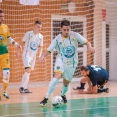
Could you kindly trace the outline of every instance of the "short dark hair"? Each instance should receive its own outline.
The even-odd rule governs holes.
[[[67,20],[62,20],[61,23],[61,28],[64,26],[70,26],[70,22]]]
[[[43,24],[38,20],[36,21],[35,21],[34,25],[37,24]]]
[[[86,66],[81,66],[80,70],[83,71],[84,70],[85,71],[89,71],[89,68]]]
[[[0,8],[0,13],[4,13],[3,12]]]

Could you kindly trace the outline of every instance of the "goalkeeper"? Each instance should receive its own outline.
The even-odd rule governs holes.
[[[58,53],[55,64],[54,72],[54,76],[49,85],[47,93],[45,98],[39,104],[43,106],[46,105],[51,94],[54,90],[57,84],[59,79],[62,77],[63,77],[63,84],[62,89],[61,96],[63,99],[64,103],[67,103],[67,100],[65,95],[68,90],[70,81],[71,81],[73,76],[78,63],[78,55],[77,51],[78,43],[79,42],[82,44],[86,44],[89,51],[93,53],[94,53],[94,48],[92,47],[90,42],[83,37],[78,33],[70,31],[70,22],[67,20],[63,20],[61,23],[61,31],[62,33],[56,36],[48,48],[46,53],[41,56],[40,61],[44,60],[47,55],[51,53],[54,48],[58,51]]]
[[[9,96],[7,92],[7,88],[9,83],[10,75],[10,63],[8,50],[7,48],[8,42],[11,44],[13,44],[17,46],[17,47],[21,49],[21,46],[10,37],[10,34],[9,29],[7,25],[3,24],[4,18],[4,14],[2,10],[0,10],[0,70],[4,71],[3,72],[3,86],[2,95],[7,99],[9,99]]]

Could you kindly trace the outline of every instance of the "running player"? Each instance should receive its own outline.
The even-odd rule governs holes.
[[[109,76],[108,72],[103,68],[99,66],[95,65],[90,65],[86,66],[82,66],[81,69],[81,75],[85,77],[80,81],[81,86],[79,87],[75,87],[72,89],[77,90],[80,92],[78,93],[87,94],[96,93],[107,92],[107,93],[109,92],[109,88],[104,88],[104,85],[108,82]],[[86,82],[88,82],[88,84],[89,86],[87,91],[84,91],[84,87]]]
[[[61,96],[63,99],[65,104],[66,102],[67,104],[67,100],[65,95],[68,90],[70,81],[71,81],[75,71],[76,67],[78,63],[78,55],[77,51],[78,43],[79,42],[82,44],[86,44],[89,51],[93,53],[94,53],[94,48],[92,47],[90,42],[83,37],[78,33],[70,31],[70,22],[67,20],[63,20],[61,23],[61,31],[62,33],[56,36],[48,48],[46,53],[41,56],[40,61],[44,60],[47,55],[51,53],[54,48],[58,51],[58,53],[55,64],[54,72],[54,76],[49,85],[47,93],[45,98],[39,104],[43,106],[46,105],[51,94],[55,88],[56,84],[57,86],[58,81],[61,77],[62,75],[63,79],[63,84],[62,89]]]
[[[29,80],[29,75],[30,77],[31,70],[34,70],[36,55],[36,54],[38,50],[39,47],[39,57],[41,57],[43,44],[43,36],[40,32],[42,27],[42,23],[40,21],[36,21],[34,24],[34,26],[33,31],[30,31],[26,32],[26,33],[23,38],[22,40],[25,45],[23,52],[23,53],[22,57],[25,70],[25,72],[22,77],[21,85],[20,90],[19,88],[20,93],[33,93],[27,89],[28,84]],[[18,56],[19,52],[19,50],[17,53],[18,57],[19,55]]]
[[[2,95],[7,99],[9,99],[9,96],[7,92],[7,88],[9,83],[10,75],[10,64],[9,55],[7,47],[8,43],[16,45],[19,49],[21,46],[10,37],[10,34],[9,29],[7,25],[3,24],[4,18],[4,14],[2,10],[0,10],[0,70],[4,71],[3,72],[3,88]]]

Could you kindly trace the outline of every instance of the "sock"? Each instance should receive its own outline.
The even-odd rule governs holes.
[[[62,89],[61,97],[62,96],[64,96],[68,90],[69,88],[69,84],[68,86],[64,86],[63,84]]]
[[[53,78],[49,84],[48,90],[46,94],[46,96],[47,100],[49,98],[51,94],[54,90],[58,82],[58,79],[57,78]]]
[[[8,83],[3,82],[3,91],[6,92],[8,85]]]
[[[22,75],[21,87],[24,87],[22,88],[27,89],[28,84],[29,80],[30,73],[25,72],[23,76]]]
[[[98,89],[98,93],[101,93],[106,91],[106,89]]]
[[[81,86],[79,87],[82,89],[84,89],[85,83],[80,82]]]

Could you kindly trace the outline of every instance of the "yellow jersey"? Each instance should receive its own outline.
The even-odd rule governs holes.
[[[10,36],[10,34],[8,26],[4,24],[1,24],[0,27],[0,55],[8,53],[7,44],[8,46],[8,39]]]

